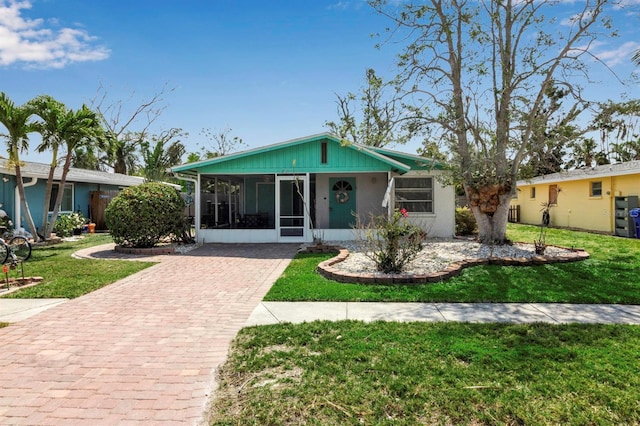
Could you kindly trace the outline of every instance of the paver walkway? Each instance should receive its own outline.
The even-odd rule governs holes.
[[[92,293],[67,302],[0,330],[0,424],[61,425],[196,424],[203,420],[209,395],[215,387],[215,370],[226,358],[230,342],[274,281],[284,271],[298,246],[278,244],[224,245],[209,244],[182,256],[165,256],[161,263]]]

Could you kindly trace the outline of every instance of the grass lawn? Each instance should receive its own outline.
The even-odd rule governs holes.
[[[104,260],[76,259],[71,256],[75,251],[88,247],[113,242],[109,235],[87,234],[83,239],[76,242],[65,242],[53,245],[33,247],[32,256],[24,265],[25,276],[40,276],[44,278],[43,282],[35,286],[23,289],[5,296],[7,298],[74,298],[93,291],[127,276],[153,265],[153,262],[145,262],[114,260]],[[9,272],[10,277],[21,277],[19,267],[17,269]]]
[[[302,254],[297,256],[267,294],[264,300],[277,301],[378,301],[419,302],[546,302],[640,304],[640,239],[632,239],[557,229],[549,229],[547,235],[548,244],[585,249],[592,256],[588,260],[574,263],[519,267],[515,266],[480,266],[465,269],[459,276],[440,283],[417,285],[380,285],[346,284],[328,280],[316,273],[317,264],[333,256],[324,254]],[[512,241],[532,242],[537,237],[539,228],[534,226],[509,224],[508,235]]]
[[[237,336],[228,361],[222,369],[211,416],[211,424],[265,425],[296,424],[359,425],[478,424],[640,424],[638,393],[640,386],[640,326],[593,325],[418,323],[403,324],[378,322],[370,324],[344,321],[280,325],[245,328]]]

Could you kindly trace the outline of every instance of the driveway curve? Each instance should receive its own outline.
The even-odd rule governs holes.
[[[184,255],[154,257],[160,263],[99,290],[68,302],[0,330],[0,424],[54,425],[197,424],[203,422],[208,400],[215,387],[216,368],[225,361],[231,341],[276,279],[284,271],[299,246],[287,244],[207,244]]]

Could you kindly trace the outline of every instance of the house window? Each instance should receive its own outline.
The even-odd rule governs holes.
[[[73,211],[74,202],[73,197],[73,184],[65,184],[64,189],[62,200],[60,207],[60,212],[69,212]],[[52,212],[54,208],[55,202],[59,192],[60,186],[58,183],[53,183],[51,195],[49,202],[49,211]]]
[[[556,185],[550,185],[549,188],[549,192],[548,197],[549,195],[548,201],[549,205],[553,205],[557,204],[558,194],[558,186]]]
[[[535,199],[536,197],[536,189],[535,187],[531,187],[530,190],[530,197],[531,199]]]
[[[395,177],[395,207],[399,209],[405,209],[409,212],[422,213],[434,213],[433,190],[433,178],[429,177],[415,178],[399,178]]]
[[[590,185],[590,197],[601,197],[602,195],[602,184],[601,180],[596,182],[591,182]]]

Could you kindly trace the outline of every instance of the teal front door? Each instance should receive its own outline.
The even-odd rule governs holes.
[[[330,198],[329,207],[329,219],[330,229],[350,229],[355,222],[355,218],[353,215],[356,211],[356,193],[355,178],[330,178],[329,182],[330,190],[329,194]]]

